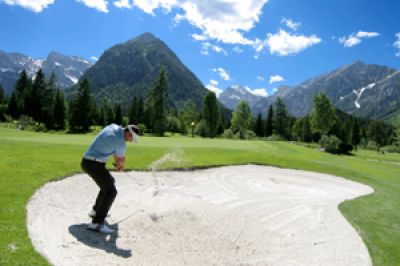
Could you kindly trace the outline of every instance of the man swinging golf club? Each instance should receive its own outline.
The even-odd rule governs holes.
[[[112,154],[114,158],[114,165],[118,171],[123,171],[125,160],[126,142],[130,141],[136,143],[138,142],[140,131],[136,125],[129,125],[125,128],[122,127],[115,124],[112,124],[105,127],[98,135],[85,153],[81,162],[81,169],[85,172],[96,182],[100,189],[93,207],[89,215],[92,219],[92,223],[88,224],[87,229],[97,231],[106,234],[111,234],[114,230],[108,227],[105,223],[105,218],[107,215],[109,210],[112,205],[117,194],[114,177],[110,173],[105,166],[108,159]]]

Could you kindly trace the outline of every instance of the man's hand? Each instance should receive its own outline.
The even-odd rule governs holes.
[[[119,157],[115,155],[114,154],[114,158],[115,162],[113,164],[115,167],[117,171],[122,171],[124,170],[125,156],[121,157]]]

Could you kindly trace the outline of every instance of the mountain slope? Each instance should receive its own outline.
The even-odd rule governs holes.
[[[232,85],[223,91],[218,98],[223,105],[228,108],[232,110],[234,110],[240,101],[243,100],[247,101],[249,104],[249,106],[253,106],[263,98],[262,96],[256,95],[249,90],[239,85]]]
[[[310,112],[312,107],[314,95],[321,91],[325,93],[334,105],[341,110],[349,114],[364,118],[372,119],[380,119],[390,121],[400,121],[400,72],[387,66],[371,65],[357,61],[352,64],[343,66],[336,70],[310,79],[300,84],[293,87],[280,87],[276,93],[268,97],[261,100],[252,106],[253,112],[266,114],[269,105],[273,103],[278,96],[282,98],[286,104],[289,113],[298,117],[304,116]]]
[[[28,56],[18,53],[6,53],[0,50],[0,82],[5,89],[6,93],[9,94],[14,86],[16,81],[19,77],[19,74],[24,68],[27,72],[28,76],[32,78],[41,67],[48,79],[53,71],[57,77],[57,85],[64,88],[74,85],[80,77],[92,64],[86,60],[73,56],[68,56],[55,52],[51,52],[46,59],[34,59]]]
[[[156,79],[162,66],[166,71],[168,76],[170,101],[179,107],[186,100],[193,99],[199,107],[206,92],[206,90],[199,79],[185,66],[168,46],[150,33],[144,33],[138,37],[121,44],[116,45],[105,51],[93,67],[88,70],[82,77],[89,80],[93,91],[97,99],[107,96],[113,101],[119,101],[130,105],[130,101],[135,95],[146,96],[147,92]]]
[[[368,65],[358,61],[352,64],[344,66],[336,70],[308,80],[294,87],[290,93],[283,97],[290,113],[296,116],[305,116],[311,109],[313,96],[322,90],[330,99],[334,105],[340,107],[340,109],[346,112],[351,113],[355,112],[358,104],[354,103],[356,99],[354,91],[357,91],[371,84],[376,83],[392,74],[396,72],[396,70],[385,66],[373,65]],[[354,99],[353,101],[341,102],[344,98]],[[375,105],[376,104],[372,101],[367,104]],[[363,112],[358,115],[364,116]]]

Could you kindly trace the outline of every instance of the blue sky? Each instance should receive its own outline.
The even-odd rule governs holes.
[[[295,85],[309,78],[359,60],[369,63],[380,64],[400,69],[400,1],[396,0],[220,0],[34,0],[0,0],[0,50],[7,52],[18,52],[37,58],[44,58],[51,51],[57,51],[69,55],[75,55],[87,59],[100,57],[104,50],[118,43],[128,40],[145,32],[151,32],[166,43],[209,89],[219,92],[231,85],[238,84],[249,88],[255,93],[264,95],[273,93],[274,88],[283,85]]]

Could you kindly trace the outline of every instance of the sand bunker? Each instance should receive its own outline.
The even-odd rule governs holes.
[[[154,197],[154,180],[150,172],[114,173],[118,194],[107,221],[117,232],[109,237],[86,230],[86,225],[90,220],[87,214],[93,203],[98,190],[91,178],[84,174],[75,175],[60,181],[48,183],[33,196],[28,206],[28,224],[29,234],[36,249],[54,265],[286,265],[371,265],[369,254],[359,235],[340,213],[337,207],[340,202],[373,192],[370,187],[338,177],[316,173],[263,166],[244,165],[185,172],[157,172],[159,191]]]

